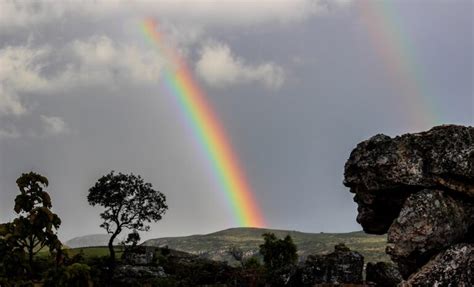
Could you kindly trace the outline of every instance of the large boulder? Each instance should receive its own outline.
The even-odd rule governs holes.
[[[418,282],[422,285],[431,286],[431,283],[424,284],[420,278],[437,278],[444,282],[441,274],[443,270],[452,275],[458,284],[468,286],[466,273],[473,267],[461,269],[468,264],[472,264],[472,260],[467,258],[472,255],[470,247],[465,247],[462,252],[450,246],[457,243],[472,244],[474,240],[474,127],[446,125],[433,128],[426,132],[404,135],[393,138],[383,135],[378,135],[357,145],[351,154],[345,166],[345,177],[344,184],[355,194],[354,199],[358,204],[358,221],[366,232],[377,234],[388,234],[386,251],[397,265],[404,278],[410,278],[408,282]]]
[[[393,223],[388,231],[387,244],[387,252],[393,261],[398,263],[400,271],[405,277],[411,274],[428,261],[430,257],[454,243],[468,240],[469,229],[474,223],[474,214],[470,205],[461,200],[457,200],[445,192],[438,190],[429,190],[427,189],[411,195],[406,201],[398,217]]]
[[[359,253],[351,250],[342,243],[335,246],[335,251],[326,255],[310,255],[300,269],[302,286],[314,286],[314,284],[327,283],[337,284],[346,283],[361,283],[363,279],[363,275],[364,257]]]
[[[463,287],[474,286],[474,244],[459,244],[451,247],[445,251],[439,254],[425,265],[416,273],[411,276],[407,281],[403,282],[402,286],[456,286]]]
[[[426,188],[448,189],[461,195],[474,198],[474,128],[460,126],[448,125],[433,128],[429,131],[415,134],[408,134],[394,138],[384,135],[377,135],[368,140],[361,143],[353,150],[345,166],[345,178],[344,183],[356,195],[354,199],[359,204],[359,214],[357,219],[367,233],[382,234],[386,233],[391,224],[398,214],[406,198],[411,194]]]

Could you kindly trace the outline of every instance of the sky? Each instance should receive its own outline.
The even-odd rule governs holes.
[[[225,130],[246,175],[267,227],[312,232],[348,232],[362,229],[356,222],[357,207],[348,190],[342,185],[344,164],[356,144],[378,133],[394,136],[409,132],[423,131],[440,124],[472,125],[474,121],[473,65],[474,59],[473,2],[469,0],[401,0],[397,1],[311,0],[145,1],[21,1],[1,0],[0,5],[0,223],[14,218],[13,201],[18,192],[14,182],[23,172],[34,171],[47,176],[54,210],[63,221],[58,233],[64,241],[76,236],[105,232],[99,228],[101,208],[88,206],[86,195],[98,178],[112,170],[138,174],[167,196],[169,211],[142,238],[150,238],[208,233],[236,226],[229,203],[224,193],[216,184],[203,152],[198,147],[171,95],[162,86],[167,59],[148,42],[140,28],[144,20],[151,18],[158,22],[161,31],[184,59]]]

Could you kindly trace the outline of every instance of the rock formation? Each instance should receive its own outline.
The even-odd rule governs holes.
[[[416,273],[409,277],[407,281],[401,286],[438,286],[442,285],[466,287],[470,286],[474,286],[474,245],[464,243],[455,245],[440,253],[425,265]]]
[[[398,269],[392,264],[384,262],[372,263],[368,262],[366,266],[366,282],[369,284],[376,284],[376,286],[391,287],[397,286],[403,280],[400,274]]]
[[[472,275],[472,252],[474,237],[474,128],[470,127],[448,125],[436,127],[426,132],[405,135],[393,138],[383,135],[377,135],[359,144],[352,152],[345,166],[345,183],[355,195],[354,199],[358,204],[358,221],[367,233],[380,234],[388,233],[387,253],[398,266],[404,278],[415,285],[422,280],[444,285],[446,277],[435,274],[447,273],[440,270],[452,270],[453,276],[460,276],[460,284],[470,285]],[[454,247],[455,243],[463,243],[464,248],[462,252]],[[453,256],[458,253],[465,255]]]
[[[130,247],[126,248],[121,258],[124,263],[131,265],[136,265],[140,266],[144,265],[148,265],[152,263],[156,260],[155,252],[157,248],[148,246],[136,246],[134,247]]]
[[[345,283],[361,283],[363,279],[362,275],[364,263],[364,257],[359,253],[351,250],[343,244],[337,244],[334,252],[326,255],[309,255],[305,263],[300,268],[301,284],[305,286],[314,286],[315,284],[324,283],[338,284]]]

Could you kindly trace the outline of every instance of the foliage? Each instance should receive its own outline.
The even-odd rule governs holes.
[[[272,233],[266,233],[262,235],[264,239],[264,243],[260,247],[260,253],[262,254],[264,262],[266,268],[271,269],[275,269],[291,265],[296,263],[298,258],[297,253],[297,248],[292,239],[288,234],[284,239],[279,239]]]
[[[254,256],[252,256],[243,262],[243,265],[244,269],[258,269],[262,267],[262,266],[258,257]]]
[[[288,235],[283,239],[279,239],[272,233],[263,233],[264,243],[260,247],[260,252],[263,257],[265,269],[266,269],[267,281],[273,286],[279,286],[286,285],[295,271],[295,265],[298,258],[296,245],[293,242],[292,238]]]
[[[253,228],[233,228],[209,234],[169,238],[151,239],[143,243],[148,246],[169,246],[169,248],[195,254],[199,253],[209,259],[221,261],[233,262],[233,258],[228,252],[230,246],[237,246],[244,251],[245,254],[257,254],[260,246],[263,242],[262,234],[270,232],[281,238],[289,234],[297,246],[298,254],[302,259],[312,254],[329,253],[334,250],[334,245],[339,242],[343,242],[352,250],[356,250],[362,254],[367,261],[374,262],[384,261],[385,262],[390,262],[390,258],[385,253],[386,239],[386,235],[374,235],[366,234],[362,231],[345,233],[308,233],[286,230],[280,230]]]
[[[130,245],[132,247],[138,246],[137,245],[141,238],[140,237],[139,233],[135,230],[134,231],[128,234],[127,238],[124,242],[125,245]]]
[[[91,187],[87,199],[92,206],[99,205],[106,209],[100,214],[104,222],[100,225],[110,234],[112,235],[108,243],[111,261],[115,263],[115,254],[113,246],[113,242],[118,235],[125,229],[137,231],[149,231],[149,226],[147,223],[160,220],[167,209],[166,200],[165,196],[160,192],[153,189],[151,183],[145,183],[141,177],[130,174],[114,173],[114,171],[98,179],[95,185]]]
[[[90,286],[91,280],[91,274],[90,276],[91,269],[88,265],[79,263],[75,263],[71,265],[66,267],[62,266],[49,270],[46,276],[43,287],[85,287]]]
[[[51,211],[52,206],[50,196],[44,189],[48,184],[48,179],[45,177],[33,172],[23,174],[16,180],[20,193],[15,199],[14,211],[19,215],[12,222],[0,225],[0,254],[3,255],[0,265],[3,272],[7,278],[19,278],[26,274],[31,278],[35,275],[34,260],[34,256],[45,247],[48,247],[51,254],[55,254],[59,260],[61,253],[61,243],[58,238],[56,233],[61,223],[59,217]]]

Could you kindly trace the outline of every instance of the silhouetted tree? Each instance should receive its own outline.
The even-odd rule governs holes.
[[[160,220],[167,209],[166,200],[165,196],[160,192],[153,189],[151,183],[145,183],[141,177],[130,174],[115,173],[113,171],[108,174],[100,178],[93,187],[89,189],[88,201],[92,206],[99,205],[106,209],[100,215],[104,221],[101,225],[111,236],[108,246],[112,263],[115,263],[115,253],[113,243],[117,236],[125,229],[137,231],[148,231],[150,227],[147,223]],[[137,237],[133,234],[132,237]]]
[[[20,193],[15,199],[14,211],[19,215],[12,222],[0,225],[0,238],[4,247],[8,249],[4,257],[4,262],[10,260],[16,261],[17,266],[14,268],[21,269],[22,264],[18,260],[26,256],[28,264],[28,270],[31,277],[33,274],[33,260],[35,255],[46,246],[52,254],[60,254],[62,245],[58,238],[56,233],[61,223],[59,217],[51,211],[52,206],[50,196],[43,188],[48,187],[48,182],[47,178],[36,173],[32,172],[24,174],[16,180]]]
[[[132,247],[136,247],[140,240],[141,239],[139,233],[135,230],[132,231],[132,232],[128,234],[127,238],[124,242],[125,245],[128,245]]]
[[[262,235],[264,239],[264,243],[260,247],[260,253],[262,254],[265,266],[270,269],[274,269],[282,267],[291,264],[295,264],[298,258],[297,253],[297,248],[292,239],[288,234],[284,239],[279,239],[272,233],[266,233]]]
[[[288,234],[284,239],[279,239],[272,233],[263,233],[264,243],[260,247],[260,252],[263,257],[265,267],[267,275],[267,281],[273,286],[281,286],[287,284],[294,271],[293,268],[298,259],[297,252],[297,248],[292,239]]]

